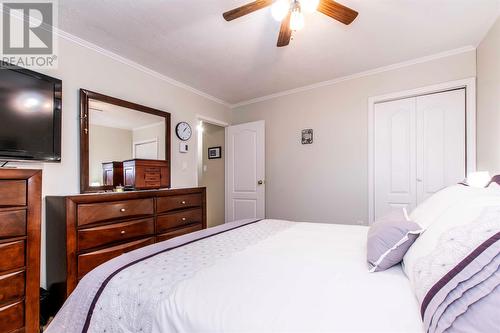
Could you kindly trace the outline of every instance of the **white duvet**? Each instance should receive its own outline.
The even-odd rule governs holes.
[[[366,258],[366,239],[368,227],[294,222],[277,220],[235,222],[204,230],[145,247],[118,257],[98,267],[84,277],[65,303],[49,327],[47,333],[134,332],[153,333],[184,332],[188,333],[207,332],[386,332],[405,333],[423,331],[418,305],[407,278],[399,265],[383,272],[369,273]]]
[[[218,261],[213,265],[178,283],[170,295],[156,310],[153,332],[364,332],[423,332],[417,302],[406,277],[399,266],[380,273],[368,273],[365,248],[367,227],[303,223],[295,223],[291,226],[261,241]],[[259,223],[273,223],[272,220]]]

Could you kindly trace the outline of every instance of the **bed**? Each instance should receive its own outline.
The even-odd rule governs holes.
[[[480,297],[491,301],[498,301],[500,231],[500,219],[483,224],[485,207],[497,207],[490,214],[500,214],[500,191],[472,195],[462,186],[444,198],[438,198],[416,213],[429,224],[433,218],[444,221],[429,226],[420,244],[415,244],[408,252],[405,273],[400,264],[382,272],[368,273],[366,261],[366,238],[369,227],[270,220],[248,220],[229,223],[145,247],[116,258],[98,267],[84,277],[49,327],[47,332],[339,332],[439,332],[453,329],[453,322],[464,318],[465,311],[457,310],[453,301],[441,299],[442,294],[450,295],[458,289],[457,279],[470,284],[469,290],[474,290],[471,280],[483,287],[488,283],[488,292]],[[476,266],[474,273],[467,265],[457,272],[455,266],[463,265],[464,258],[447,255],[448,266],[439,270],[430,265],[426,279],[415,279],[411,270],[426,270],[418,266],[430,256],[440,259],[440,253],[435,255],[435,235],[450,221],[459,226],[484,225],[473,244],[474,250],[464,254],[472,264],[478,258],[488,259],[488,270]],[[457,215],[466,217],[459,223],[453,222]],[[453,238],[448,237],[442,244],[453,244]],[[454,318],[447,326],[440,320]],[[466,306],[480,303],[478,297]],[[476,281],[479,273],[484,275],[481,281]]]

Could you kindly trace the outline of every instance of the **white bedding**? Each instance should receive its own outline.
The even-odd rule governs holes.
[[[268,332],[272,331],[293,332],[423,332],[417,302],[406,277],[398,265],[384,272],[368,273],[366,261],[366,236],[368,228],[363,226],[355,226],[303,223],[294,223],[290,227],[227,257],[219,260],[213,265],[198,272],[190,278],[179,282],[168,298],[158,306],[153,325],[153,332]]]
[[[366,240],[368,227],[292,222],[277,220],[233,222],[151,245],[115,258],[98,267],[84,277],[48,328],[47,333],[136,332],[190,332],[391,332],[404,333],[424,331],[418,305],[407,278],[399,265],[382,272],[369,273],[366,258]]]

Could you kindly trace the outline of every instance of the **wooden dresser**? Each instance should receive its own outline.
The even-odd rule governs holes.
[[[123,161],[123,169],[124,187],[130,188],[138,190],[167,188],[170,187],[170,181],[169,162],[165,160],[132,159],[130,160]]]
[[[110,162],[102,163],[103,177],[103,186],[110,186],[113,188],[124,185],[123,176],[123,162],[119,162],[113,161],[115,162]]]
[[[0,333],[11,332],[39,332],[39,298],[40,276],[40,246],[41,192],[42,174],[41,170],[11,169],[0,169]]]
[[[46,197],[47,233],[47,283],[52,293],[60,295],[58,302],[62,302],[73,290],[81,278],[98,265],[126,252],[164,240],[206,228],[206,188],[190,188],[186,189],[155,190],[118,193],[88,194],[59,197]]]

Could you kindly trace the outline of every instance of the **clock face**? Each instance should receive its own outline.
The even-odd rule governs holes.
[[[192,130],[189,124],[185,122],[179,122],[176,127],[176,134],[180,140],[186,141],[189,140],[192,134]]]

